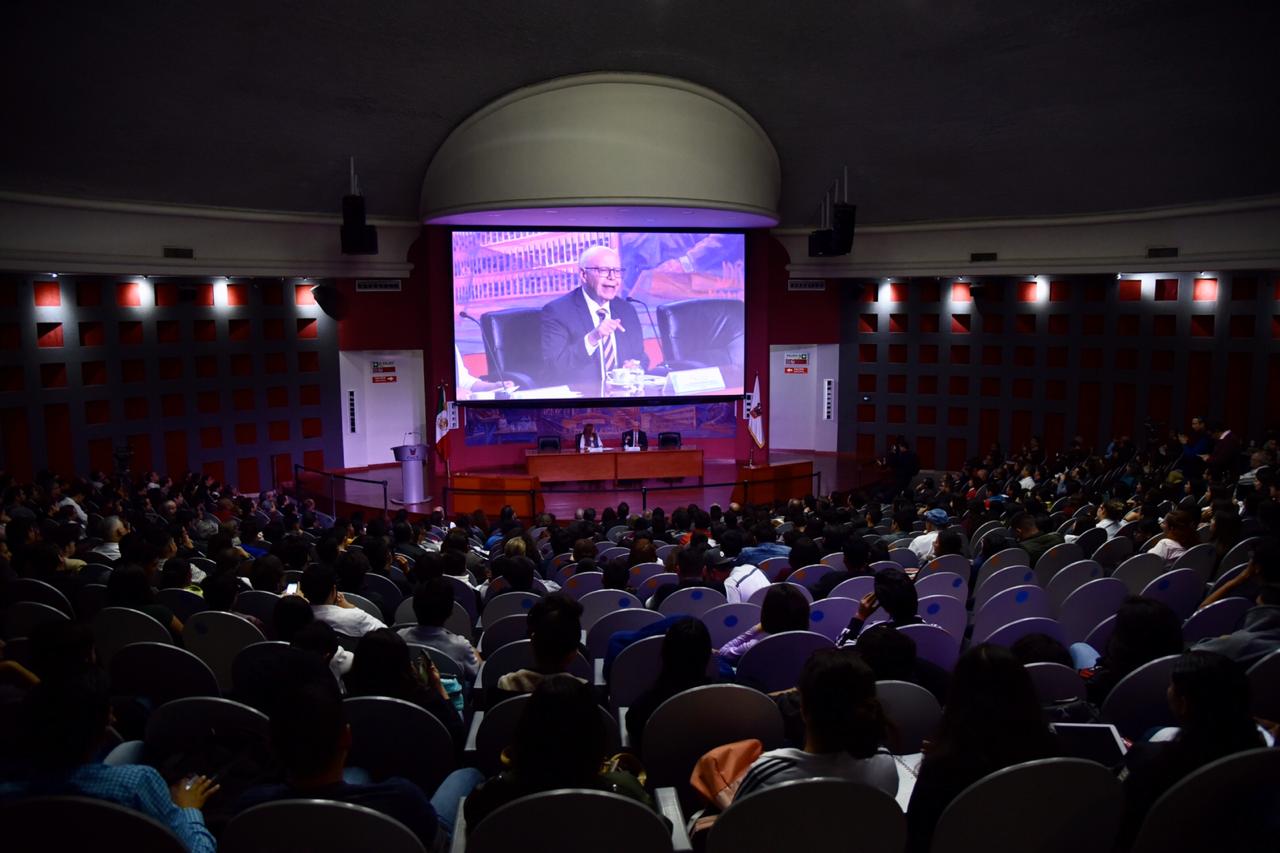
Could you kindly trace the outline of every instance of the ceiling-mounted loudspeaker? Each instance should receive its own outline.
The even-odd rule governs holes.
[[[314,286],[311,292],[317,304],[324,314],[335,320],[344,320],[345,308],[345,302],[335,287],[329,284],[322,284]]]
[[[358,255],[378,255],[378,241],[375,227],[367,224],[364,196],[354,194],[345,196],[342,203],[343,211],[343,222],[341,228],[341,250],[343,254]]]
[[[831,257],[847,255],[851,251],[856,223],[856,205],[836,203],[832,207],[832,228],[812,231],[809,237],[809,257]]]

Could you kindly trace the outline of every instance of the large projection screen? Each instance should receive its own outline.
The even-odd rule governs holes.
[[[745,236],[739,232],[575,231],[503,231],[455,230],[452,239],[456,395],[459,402],[532,401],[573,399],[664,402],[673,398],[740,396],[743,392]]]

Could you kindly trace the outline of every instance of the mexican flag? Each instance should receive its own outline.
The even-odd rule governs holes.
[[[758,448],[763,448],[765,444],[763,406],[761,396],[758,373],[755,378],[754,386],[747,414],[748,422],[748,430]]]
[[[448,441],[452,423],[451,412],[451,405],[446,398],[444,384],[438,386],[438,404],[435,425],[435,440],[437,453],[442,460],[448,457]]]

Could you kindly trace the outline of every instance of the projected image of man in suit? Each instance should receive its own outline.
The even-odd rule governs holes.
[[[593,246],[582,253],[579,262],[580,286],[547,304],[542,308],[541,347],[549,382],[561,382],[589,395],[604,395],[604,376],[616,368],[646,368],[642,328],[634,307],[620,297],[623,273],[617,251],[605,246]]]

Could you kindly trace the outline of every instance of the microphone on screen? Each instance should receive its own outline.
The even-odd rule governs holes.
[[[625,301],[639,305],[643,307],[650,324],[654,337],[658,344],[661,357],[661,361],[654,367],[670,369],[666,361],[665,354],[662,350],[661,338],[648,305],[644,301],[631,296],[627,296]]]

